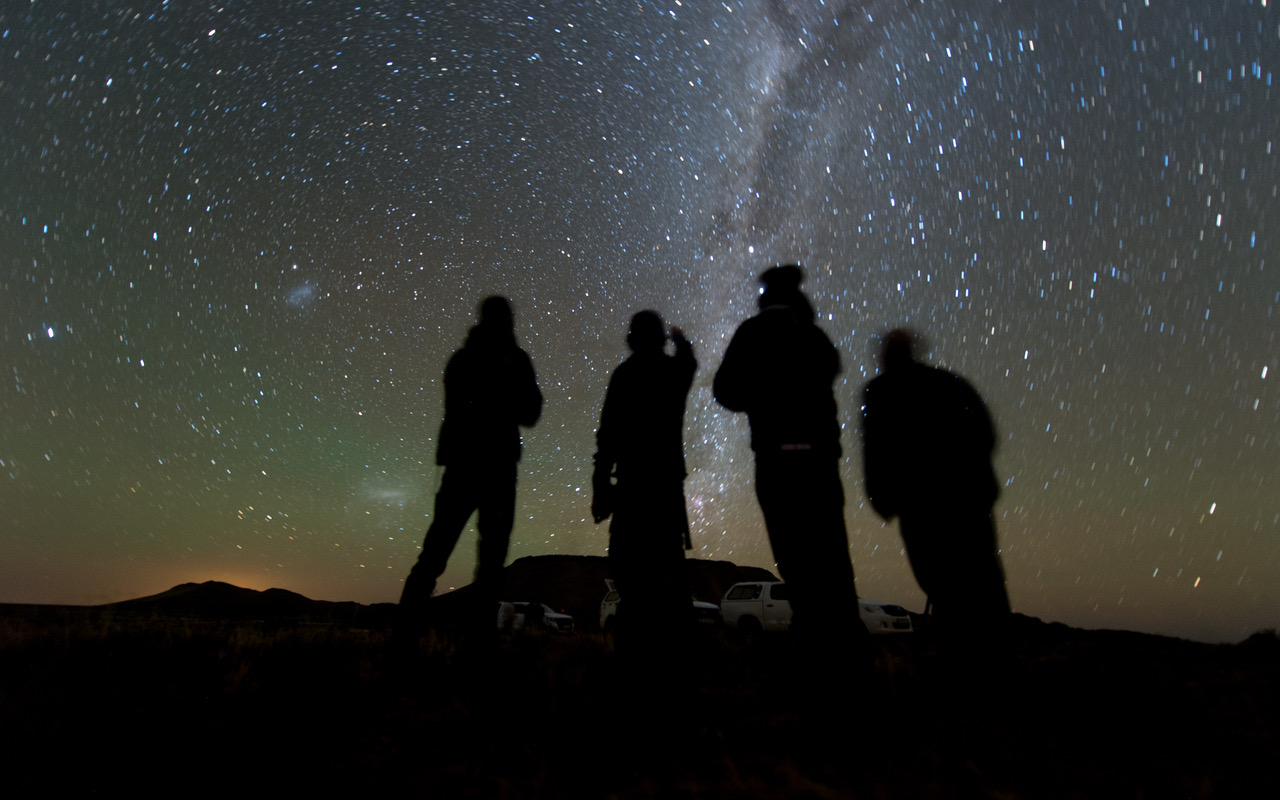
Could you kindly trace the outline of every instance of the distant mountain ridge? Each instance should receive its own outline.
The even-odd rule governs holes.
[[[299,623],[344,625],[351,628],[387,629],[395,622],[396,603],[365,604],[314,600],[289,590],[275,588],[259,591],[217,581],[181,584],[154,595],[95,606],[24,604],[0,604],[0,618],[52,624],[88,618],[108,619],[126,617],[145,623],[152,619],[208,622],[261,622],[279,626]],[[609,574],[607,557],[547,555],[520,558],[507,567],[505,600],[541,602],[573,615],[578,631],[598,631],[600,603],[606,592],[605,579]],[[1014,613],[1010,632],[1014,637],[1093,642],[1095,646],[1114,646],[1122,642],[1173,642],[1193,648],[1217,646],[1153,634],[1121,630],[1075,628]],[[778,580],[773,574],[762,568],[739,566],[727,561],[687,559],[691,592],[696,599],[719,603],[726,590],[736,582]],[[471,585],[437,596],[432,606],[436,621],[449,628],[457,619],[457,612],[474,590]],[[1252,634],[1242,645],[1271,653],[1280,653],[1280,640],[1273,629]],[[912,613],[918,631],[926,629],[928,618]]]
[[[260,591],[236,586],[221,581],[207,581],[200,583],[184,583],[158,594],[104,605],[98,608],[135,613],[151,613],[159,616],[235,620],[293,620],[318,622],[379,623],[384,616],[388,622],[396,605],[389,603],[366,605],[349,601],[336,602],[311,599],[292,591],[275,588]]]
[[[313,600],[293,591],[281,589],[253,590],[218,581],[185,583],[157,594],[95,607],[103,610],[171,617],[203,619],[324,622],[379,627],[392,623],[396,607],[395,603],[364,604]],[[545,555],[519,558],[506,568],[506,599],[541,602],[573,615],[580,631],[597,628],[600,603],[606,591],[605,578],[609,576],[608,558],[596,556]],[[692,597],[717,604],[731,584],[749,580],[778,580],[773,574],[763,568],[739,566],[727,561],[687,559]],[[435,598],[436,611],[446,618],[475,591],[469,585]]]

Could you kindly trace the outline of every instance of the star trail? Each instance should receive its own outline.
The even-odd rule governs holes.
[[[431,518],[443,368],[488,293],[509,296],[547,403],[542,421],[526,433],[512,555],[604,554],[608,531],[590,521],[590,472],[599,407],[633,312],[653,307],[690,337],[700,364],[686,417],[687,495],[696,556],[773,567],[754,494],[747,422],[713,403],[710,379],[736,326],[755,311],[756,274],[775,262],[803,262],[806,290],[844,361],[839,386],[850,547],[862,596],[923,609],[894,525],[883,526],[864,500],[857,426],[860,387],[875,374],[875,335],[904,324],[924,334],[931,362],[963,374],[987,398],[999,432],[997,522],[1014,610],[1083,627],[1120,627],[1219,642],[1280,625],[1280,479],[1277,233],[1280,14],[1269,0],[872,1],[316,3],[36,2],[0,10],[0,284],[3,428],[0,432],[0,602],[99,603],[208,579],[358,602],[395,601]],[[442,589],[470,581],[473,532],[456,551]]]

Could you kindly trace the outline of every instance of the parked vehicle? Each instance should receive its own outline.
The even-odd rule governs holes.
[[[876,634],[883,633],[908,633],[914,630],[909,612],[904,608],[895,604],[877,602],[859,599],[859,609],[860,617],[870,633]]]
[[[748,632],[789,630],[792,614],[787,585],[783,582],[744,582],[731,586],[720,606],[725,626]],[[913,630],[909,613],[902,606],[859,599],[859,616],[871,633],[905,633]]]
[[[773,631],[789,630],[792,614],[786,583],[780,582],[743,582],[730,587],[721,603],[722,618],[726,626],[750,633],[764,630]]]
[[[601,602],[600,613],[600,627],[607,633],[612,633],[616,618],[620,596],[611,579],[606,579],[608,590]],[[695,622],[700,624],[715,625],[720,623],[721,618],[720,608],[712,603],[691,599]]]
[[[499,630],[510,631],[541,629],[563,633],[571,633],[575,630],[572,616],[555,610],[545,604],[521,601],[503,601],[498,604],[497,623]]]

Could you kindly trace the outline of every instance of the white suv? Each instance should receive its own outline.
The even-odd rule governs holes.
[[[747,632],[789,630],[792,614],[787,585],[783,582],[744,582],[735,584],[727,591],[721,605],[721,612],[726,626]],[[870,633],[905,633],[913,630],[909,613],[901,606],[858,599],[859,615]]]

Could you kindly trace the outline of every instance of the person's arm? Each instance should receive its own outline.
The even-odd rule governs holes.
[[[518,395],[515,399],[517,404],[517,421],[520,426],[531,427],[539,420],[543,404],[543,399],[538,386],[535,372],[530,358],[524,351],[520,351],[519,367],[520,373],[517,388]]]
[[[691,344],[679,328],[672,328],[671,337],[675,347],[675,360],[678,367],[685,396],[691,387],[697,364]]]
[[[860,421],[863,455],[864,489],[873,508],[886,522],[898,514],[892,498],[892,487],[888,484],[895,479],[887,461],[885,448],[889,446],[884,440],[883,419],[878,416],[872,385],[863,389]]]
[[[723,360],[713,379],[713,394],[717,402],[727,409],[737,412],[746,410],[748,390],[747,386],[750,373],[750,366],[743,351],[741,329],[735,335],[728,346]]]
[[[616,450],[615,437],[616,433],[614,380],[611,378],[602,408],[600,424],[597,433],[597,450],[593,458],[592,493],[591,507],[594,520],[597,524],[611,516],[613,509],[613,484],[612,480],[616,459]]]

